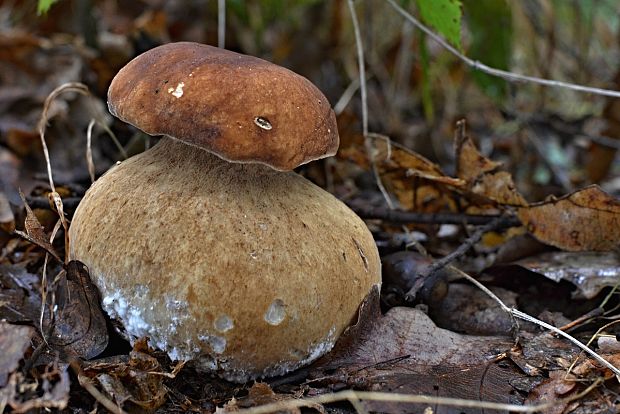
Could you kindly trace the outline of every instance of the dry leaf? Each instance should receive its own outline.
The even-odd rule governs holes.
[[[572,296],[579,299],[591,299],[597,296],[603,288],[617,286],[620,282],[620,259],[616,253],[612,252],[548,252],[518,260],[515,264],[542,275],[556,282],[566,280],[577,287]]]
[[[45,232],[43,227],[27,203],[24,195],[20,192],[21,197],[27,214],[24,225],[26,233],[16,230],[15,233],[34,244],[45,250],[61,263],[63,262],[62,260],[49,241],[49,237]]]
[[[466,336],[437,327],[426,314],[416,309],[403,307],[395,307],[382,317],[379,307],[376,290],[362,306],[358,323],[343,335],[332,352],[316,363],[311,377],[320,378],[324,383],[345,384],[356,389],[442,396],[454,396],[506,403],[510,401],[510,380],[522,377],[511,364],[493,361],[495,356],[510,349],[513,343],[512,338],[492,336]],[[421,405],[401,405],[390,403],[368,402],[364,405],[371,411],[398,413],[421,412],[426,408]],[[461,413],[464,409],[441,406],[435,406],[436,413]],[[335,370],[336,374],[327,374]]]
[[[66,283],[61,283],[56,289],[56,300],[58,308],[55,314],[55,321],[51,335],[48,341],[52,347],[62,348],[67,353],[88,359],[92,358],[100,354],[106,347],[108,343],[108,337],[106,321],[100,306],[100,300],[98,290],[92,283],[86,268],[81,262],[72,261],[67,264]]]
[[[602,191],[599,187],[594,185],[577,191],[558,199],[554,199],[524,207],[518,209],[518,216],[529,232],[542,242],[570,251],[584,251],[588,250],[603,251],[612,250],[620,247],[620,201]]]
[[[395,194],[401,204],[405,209],[423,212],[451,211],[456,208],[450,188],[459,188],[465,185],[463,181],[445,175],[438,166],[420,155],[386,139],[374,139],[372,143],[372,152],[377,171],[387,189]]]
[[[90,378],[94,378],[113,401],[121,407],[128,409],[153,411],[165,403],[167,392],[164,382],[167,377],[157,359],[147,353],[146,339],[136,342],[134,349],[130,352],[129,359],[125,357],[112,357],[105,360],[100,360],[92,362],[85,362],[83,374]]]
[[[10,206],[8,198],[2,190],[0,190],[0,230],[4,230],[5,232],[10,233],[15,230],[15,221],[13,212]]]
[[[577,383],[573,376],[567,376],[566,371],[549,371],[549,378],[545,380],[531,391],[526,401],[533,405],[547,403],[555,403],[552,407],[548,408],[545,412],[549,414],[562,414],[568,405],[568,401],[564,400],[569,392],[575,390]]]
[[[474,194],[486,198],[491,201],[500,205],[521,206],[527,205],[526,201],[523,197],[517,190],[510,174],[499,170],[501,163],[493,161],[483,156],[478,150],[469,136],[465,135],[464,128],[464,121],[460,121],[457,125],[457,132],[455,136],[455,152],[457,171],[457,176],[466,182],[467,189]]]
[[[30,346],[32,337],[35,331],[32,327],[26,326],[13,325],[0,320],[0,350],[3,350],[0,354],[0,388],[6,386],[8,377],[18,366],[26,351]]]

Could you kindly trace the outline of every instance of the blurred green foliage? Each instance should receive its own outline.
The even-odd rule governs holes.
[[[46,14],[53,4],[57,2],[59,0],[38,0],[37,7],[37,14],[40,15]]]
[[[512,39],[513,35],[512,22],[512,12],[506,0],[464,0],[466,20],[468,24],[471,42],[468,52],[469,57],[475,60],[479,60],[487,65],[498,69],[509,70],[512,51]],[[507,96],[508,86],[507,82],[501,78],[490,76],[479,71],[473,71],[472,76],[483,91],[498,102]]]
[[[416,0],[416,4],[421,18],[425,24],[430,25],[450,43],[461,51],[461,27],[462,5],[460,0]]]

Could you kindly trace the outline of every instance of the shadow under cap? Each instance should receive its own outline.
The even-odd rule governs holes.
[[[339,141],[335,116],[325,96],[307,79],[287,69],[255,57],[240,54],[211,46],[188,42],[180,42],[165,45],[149,50],[128,63],[114,78],[108,92],[108,106],[112,114],[152,135],[166,135],[207,150],[228,161],[246,163],[261,163],[278,170],[291,170],[300,165],[318,159],[334,155],[338,149]]]

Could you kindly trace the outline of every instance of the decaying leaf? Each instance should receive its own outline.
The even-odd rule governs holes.
[[[0,265],[0,318],[15,323],[33,323],[39,316],[41,304],[41,297],[39,291],[39,278],[38,276],[28,272],[22,267],[15,265]]]
[[[27,381],[21,373],[15,372],[9,377],[9,381],[5,387],[0,388],[0,402],[6,406],[10,407],[13,413],[19,413],[36,412],[35,409],[51,409],[55,408],[61,410],[67,407],[69,401],[70,381],[66,365],[59,367],[55,367],[54,371],[50,372],[31,383]]]
[[[18,366],[30,344],[31,339],[34,333],[33,327],[14,325],[0,320],[0,350],[3,350],[0,353],[0,388],[6,386],[8,377]]]
[[[562,414],[567,407],[568,403],[565,399],[568,393],[575,390],[577,383],[572,375],[567,376],[566,372],[562,371],[550,371],[548,380],[547,378],[531,391],[526,401],[530,404],[555,403],[545,412],[551,414]]]
[[[147,353],[146,338],[135,344],[128,358],[124,357],[116,357],[85,363],[84,374],[95,380],[114,402],[120,406],[138,407],[149,411],[154,410],[163,405],[166,399],[167,390],[163,383],[167,376],[157,359]]]
[[[593,299],[604,287],[612,287],[620,284],[620,258],[615,252],[549,252],[519,260],[515,263],[533,272],[539,273],[556,282],[563,280],[570,282],[578,288],[573,295],[577,298]]]
[[[49,241],[49,237],[33,212],[27,203],[24,195],[20,192],[21,197],[27,213],[24,225],[26,231],[25,233],[17,230],[14,232],[25,239],[45,250],[60,262],[63,263],[59,255]]]
[[[362,306],[358,323],[344,334],[333,351],[317,363],[312,376],[328,383],[343,383],[361,390],[385,391],[440,396],[453,396],[499,402],[516,402],[511,395],[512,388],[508,381],[521,376],[509,362],[496,362],[496,357],[511,348],[513,341],[507,337],[465,336],[439,328],[423,313],[416,309],[401,307],[392,308],[385,316],[381,316],[378,306],[377,292]],[[399,413],[403,412],[422,412],[426,407],[369,402],[365,405],[372,411]],[[436,405],[434,413],[475,412]],[[328,374],[334,370],[335,374]]]
[[[598,186],[593,185],[574,192],[561,198],[553,199],[518,209],[518,216],[531,234],[541,241],[568,251],[583,251],[588,250],[603,251],[616,249],[620,244],[620,201],[601,190]]]
[[[446,187],[460,187],[465,183],[461,180],[453,178],[445,175],[438,166],[420,155],[386,139],[373,139],[371,153],[381,179],[387,188],[397,196],[399,201],[404,208],[419,211],[426,211],[430,212],[444,210],[450,210],[454,209],[454,203]]]
[[[108,342],[108,336],[105,318],[101,309],[98,290],[91,282],[86,268],[81,262],[72,261],[67,264],[66,283],[58,286],[56,290],[56,299],[58,310],[55,315],[55,320],[51,336],[48,341],[52,346],[61,348],[67,353],[84,358],[89,359],[98,355],[104,350]]]
[[[0,230],[4,230],[5,232],[10,233],[15,230],[15,221],[13,212],[11,209],[8,198],[4,192],[0,189]]]
[[[69,262],[67,278],[61,278],[54,290],[55,295],[48,295],[49,300],[43,316],[43,330],[48,333],[50,324],[50,310],[52,303],[56,304],[54,315],[54,325],[47,343],[53,348],[62,350],[64,355],[91,358],[102,352],[108,341],[106,322],[99,304],[98,293],[82,264],[78,262]],[[0,265],[0,317],[11,322],[34,325],[38,327],[41,314],[41,300],[39,277],[29,273],[23,267]],[[55,303],[50,299],[55,298]]]
[[[464,121],[460,121],[457,125],[457,132],[455,136],[455,152],[457,172],[457,177],[465,181],[467,190],[478,196],[484,197],[493,202],[507,206],[524,206],[528,203],[517,190],[510,174],[504,171],[500,171],[501,163],[493,161],[483,156],[478,150],[469,136],[466,135],[464,129]]]

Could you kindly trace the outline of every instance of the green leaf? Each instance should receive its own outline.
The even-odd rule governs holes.
[[[38,0],[37,9],[37,13],[39,16],[47,13],[53,4],[57,2],[59,0]]]
[[[513,30],[512,25],[512,13],[507,0],[464,0],[465,8],[465,14],[472,40],[468,53],[469,57],[482,62],[489,66],[504,70],[509,70],[512,47]],[[472,76],[482,90],[489,96],[496,100],[502,100],[508,92],[508,85],[506,81],[500,78],[487,75],[478,71],[473,71]]]
[[[431,26],[449,42],[458,49],[461,50],[461,39],[460,35],[461,27],[461,17],[462,13],[460,0],[415,0],[422,20],[426,24]]]
[[[426,39],[426,35],[422,34],[419,39],[421,70],[422,75],[421,80],[422,104],[426,120],[431,124],[434,122],[434,109],[432,95],[430,76],[430,59]]]

